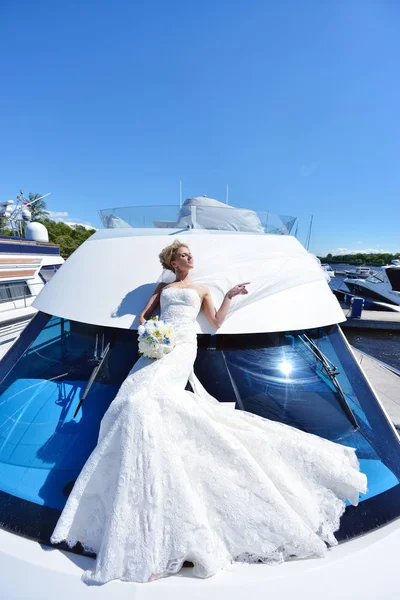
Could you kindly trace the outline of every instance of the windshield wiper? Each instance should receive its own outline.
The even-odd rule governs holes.
[[[298,334],[297,337],[302,343],[314,356],[320,363],[333,385],[335,389],[341,406],[351,423],[358,429],[359,426],[352,410],[349,405],[346,397],[336,376],[340,373],[336,366],[332,363],[318,347],[312,339],[305,334]]]
[[[96,339],[93,360],[96,364],[90,376],[86,387],[84,391],[74,414],[73,418],[75,418],[79,410],[87,396],[108,354],[110,349],[111,342],[109,342],[104,349],[104,333],[102,339],[102,349],[100,353],[98,353],[98,334],[96,334]]]

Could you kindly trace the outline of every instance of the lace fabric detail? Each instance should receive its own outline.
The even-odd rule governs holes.
[[[158,360],[141,357],[124,382],[102,421],[97,445],[85,465],[72,491],[52,537],[53,544],[65,540],[72,548],[79,540],[85,549],[98,554],[93,570],[84,572],[83,579],[86,583],[104,583],[114,579],[142,582],[179,572],[185,560],[193,563],[195,576],[209,577],[236,561],[276,563],[287,559],[324,556],[328,545],[336,544],[335,535],[347,499],[357,505],[359,492],[366,492],[366,477],[360,472],[354,449],[342,446],[282,424],[240,411],[228,412],[204,390],[192,371],[197,349],[194,322],[200,309],[200,299],[195,289],[171,287],[164,290],[161,297],[161,316],[172,323],[177,333],[177,345],[171,353]],[[189,376],[193,382],[194,393],[184,390]]]

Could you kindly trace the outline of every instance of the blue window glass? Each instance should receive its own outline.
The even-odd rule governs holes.
[[[40,268],[39,275],[45,284],[46,283],[54,276],[54,274],[57,272],[61,265],[57,264],[58,265],[46,265]]]
[[[78,474],[96,443],[101,419],[138,357],[136,332],[89,325],[38,313],[0,364],[0,520],[5,526],[46,542]],[[343,517],[339,538],[360,534],[400,515],[400,494],[398,482],[400,466],[400,449],[398,439],[346,344],[341,332],[336,326],[312,331],[276,333],[272,334],[198,336],[199,348],[194,370],[206,389],[219,400],[235,402],[236,409],[248,411],[356,448],[362,469],[369,478],[369,490],[358,507],[348,509]]]
[[[196,367],[196,372],[209,392],[214,396],[236,403],[236,408],[248,411],[269,419],[279,421],[336,442],[356,448],[362,468],[369,478],[369,489],[363,500],[370,498],[397,485],[400,477],[400,451],[399,438],[383,412],[373,392],[348,347],[343,335],[337,326],[312,331],[234,336],[219,335],[203,341],[200,345]]]
[[[137,359],[136,335],[132,332],[104,328],[73,322],[53,316],[45,324],[37,336],[23,353],[15,366],[2,382],[0,388],[0,490],[36,503],[61,509],[66,499],[66,491],[75,479],[96,443],[100,420],[130,369]],[[109,343],[109,349],[96,379],[90,388],[78,414],[74,415],[94,369],[99,364]],[[7,370],[7,363],[17,358],[7,356],[1,367]]]

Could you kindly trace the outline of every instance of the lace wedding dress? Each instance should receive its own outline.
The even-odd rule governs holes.
[[[83,573],[85,583],[103,583],[116,579],[140,582],[178,572],[184,561],[193,562],[196,576],[209,577],[235,561],[273,562],[295,557],[324,556],[327,546],[337,543],[334,536],[347,499],[354,505],[358,504],[359,492],[366,492],[366,476],[360,472],[354,449],[342,446],[288,426],[237,410],[227,411],[204,390],[192,372],[197,347],[194,323],[200,309],[200,300],[196,290],[170,287],[163,290],[161,297],[161,317],[171,322],[176,332],[177,344],[173,351],[159,360],[140,358],[120,389],[102,420],[98,442],[77,480],[52,536],[53,544],[65,540],[71,547],[80,541],[84,548],[97,554],[94,570]],[[184,390],[189,377],[195,393]]]

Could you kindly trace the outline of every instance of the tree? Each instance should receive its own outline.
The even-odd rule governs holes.
[[[56,222],[48,218],[43,218],[39,220],[47,229],[49,236],[49,241],[60,246],[60,252],[62,257],[66,259],[87,239],[95,232],[95,229],[87,229],[81,225],[70,226],[63,222]]]
[[[46,203],[39,193],[29,193],[29,198],[27,201],[23,196],[22,190],[19,199],[24,202],[31,213],[31,220],[42,223],[47,229],[49,237],[49,242],[56,244],[60,247],[60,253],[63,258],[67,258],[89,237],[97,230],[89,229],[81,225],[69,225],[63,222],[58,222],[54,221],[48,217],[49,213],[46,209]],[[7,227],[8,223],[7,219],[0,218],[1,231],[3,235],[14,235],[12,231]],[[23,237],[25,234],[26,222],[21,223]]]
[[[39,193],[34,193],[30,192],[29,194],[28,207],[30,210],[32,216],[30,220],[35,221],[48,217],[49,213],[46,209],[47,208],[46,203],[44,199],[38,200],[43,195]]]
[[[358,253],[356,254],[351,254],[335,255],[329,254],[325,257],[318,257],[323,263],[328,262],[331,264],[339,264],[362,265],[370,266],[376,265],[378,266],[388,264],[394,259],[400,257],[399,253],[395,254],[387,253],[373,253],[369,254],[363,253]]]

